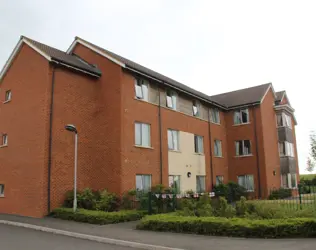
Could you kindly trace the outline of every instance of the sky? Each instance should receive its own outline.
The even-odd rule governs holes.
[[[21,34],[62,50],[67,50],[76,35],[172,78],[209,95],[272,82],[275,91],[285,90],[294,109],[298,123],[296,131],[300,172],[305,173],[306,161],[309,154],[309,135],[311,130],[316,130],[316,118],[311,110],[314,106],[316,74],[316,34],[315,30],[316,18],[316,1],[299,0],[252,0],[248,1],[184,0],[132,0],[111,0],[58,0],[50,1],[34,0],[30,1],[20,0],[0,0],[0,32],[1,36],[0,61],[0,69],[3,66],[19,39]]]

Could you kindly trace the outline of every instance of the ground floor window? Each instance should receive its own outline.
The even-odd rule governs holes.
[[[0,197],[3,196],[4,196],[4,184],[0,184]]]
[[[205,192],[205,176],[196,176],[196,191],[197,193],[201,193]]]
[[[293,174],[289,173],[287,174],[283,174],[281,177],[281,186],[284,188],[297,188],[297,178],[296,173]]]
[[[180,193],[181,188],[180,183],[180,176],[178,175],[170,175],[169,178],[169,187],[173,189],[176,193]]]
[[[216,177],[216,186],[221,185],[219,184],[223,184],[224,180],[224,176],[220,175],[219,175],[217,176]]]
[[[150,191],[151,187],[151,175],[136,175],[136,191],[139,192],[146,192]]]
[[[247,191],[252,192],[250,191],[254,191],[254,180],[253,175],[240,175],[242,176],[238,176],[238,183],[239,185],[244,187]]]

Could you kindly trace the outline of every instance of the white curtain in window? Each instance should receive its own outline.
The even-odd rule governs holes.
[[[198,151],[199,153],[203,153],[204,152],[203,143],[203,137],[202,136],[198,136]]]
[[[239,151],[241,141],[235,141],[235,145],[236,155],[237,156],[241,155],[239,153]]]
[[[179,135],[178,131],[173,130],[172,133],[173,145],[173,149],[175,150],[179,150],[179,146],[178,135]]]
[[[205,176],[196,176],[196,192],[200,193],[205,192]]]
[[[141,137],[141,124],[139,123],[135,123],[135,143],[136,145],[140,145],[142,144]]]
[[[238,184],[243,187],[245,187],[245,176],[238,176]]]
[[[146,124],[142,124],[142,129],[141,127],[142,133],[142,146],[146,146],[149,147],[150,145],[150,125]]]
[[[173,145],[172,130],[168,130],[168,148],[172,150],[174,149],[173,146]]]
[[[173,108],[172,97],[168,95],[167,96],[167,107],[169,108]]]
[[[253,175],[247,175],[247,190],[249,191],[253,191],[254,189],[254,182]]]
[[[292,126],[291,117],[289,115],[285,114],[284,115],[285,119],[283,120],[285,120],[285,124],[286,126],[291,128]]]
[[[241,118],[241,113],[239,111],[235,111],[234,114],[234,124],[241,124],[242,123]]]
[[[172,94],[172,107],[175,111],[176,110],[177,104],[177,99],[175,94]]]
[[[143,99],[146,101],[148,101],[148,85],[146,84],[142,84],[141,88],[142,86]]]
[[[142,99],[143,99],[143,96],[142,85],[138,82],[139,81],[135,79],[135,93],[137,98]]]
[[[192,109],[193,107],[193,115],[196,116],[198,115],[198,107],[193,105]]]
[[[283,118],[282,120],[282,114],[278,114],[277,117],[277,123],[278,127],[284,126],[283,125],[283,121],[282,123]]]

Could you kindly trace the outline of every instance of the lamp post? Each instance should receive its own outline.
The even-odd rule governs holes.
[[[65,129],[71,132],[74,132],[75,134],[75,147],[74,164],[74,193],[73,208],[73,212],[76,212],[77,208],[77,160],[78,142],[78,132],[75,126],[71,124],[67,124],[65,127]]]

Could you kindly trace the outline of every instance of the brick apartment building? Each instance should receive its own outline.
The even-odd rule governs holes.
[[[66,124],[74,124],[79,130],[78,188],[106,189],[120,194],[129,189],[145,189],[157,184],[172,185],[183,191],[191,189],[198,192],[209,191],[218,183],[232,181],[238,182],[259,197],[267,196],[269,188],[297,188],[298,168],[294,111],[285,92],[275,92],[271,83],[213,96],[209,96],[129,60],[77,37],[66,53],[22,36],[0,74],[0,213],[10,213],[28,216],[41,217],[62,203],[65,193],[73,187],[74,135],[64,129]]]

